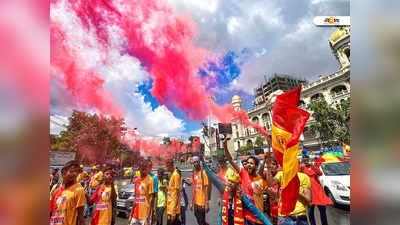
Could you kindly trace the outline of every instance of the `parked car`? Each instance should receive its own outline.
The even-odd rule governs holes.
[[[331,198],[334,203],[349,205],[350,203],[350,164],[347,162],[325,162],[320,164],[320,168],[323,174],[319,178],[321,184],[328,197]]]
[[[123,185],[118,187],[118,195],[116,205],[117,215],[121,216],[122,213],[125,217],[129,217],[129,215],[132,209],[134,198],[134,184],[126,184],[128,185]]]

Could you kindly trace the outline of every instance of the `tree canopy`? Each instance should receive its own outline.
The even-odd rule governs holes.
[[[69,123],[65,131],[61,131],[59,135],[50,135],[51,150],[56,151],[72,151],[77,153],[77,159],[86,162],[91,162],[98,161],[103,162],[119,158],[122,149],[128,149],[128,147],[121,142],[121,137],[126,129],[124,120],[113,117],[106,117],[95,114],[90,114],[74,110],[72,114],[69,118]]]
[[[307,109],[312,112],[310,118],[311,122],[310,131],[314,136],[319,138],[319,140],[324,147],[332,147],[341,143],[342,142],[349,144],[350,142],[350,131],[349,127],[350,117],[350,99],[344,100],[337,104],[329,104],[323,99],[318,101],[314,101],[308,104]]]

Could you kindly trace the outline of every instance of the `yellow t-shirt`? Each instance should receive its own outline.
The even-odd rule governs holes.
[[[84,206],[85,202],[85,197],[84,190],[80,183],[77,183],[65,189],[63,187],[59,187],[54,193],[50,204],[52,215],[50,219],[50,225],[76,225],[78,212],[77,208]]]
[[[209,185],[208,177],[204,170],[203,173],[203,178],[201,175],[200,171],[194,171],[193,176],[191,179],[192,185],[193,183],[193,188],[194,204],[195,204],[199,206],[205,206],[206,200],[208,200],[206,197],[208,193],[206,191],[206,186]]]
[[[299,193],[304,194],[304,189],[307,188],[311,189],[311,184],[309,176],[303,173],[299,172],[297,174],[300,182],[299,191]],[[299,200],[297,200],[295,208],[292,212],[291,215],[306,215],[307,211],[307,207],[302,204]],[[280,182],[282,181],[283,173],[284,172],[280,171],[276,174],[275,179],[276,179]],[[279,209],[279,216],[282,216],[280,212],[280,206]],[[279,206],[281,205],[281,201],[279,201]]]
[[[171,175],[168,187],[167,198],[167,214],[168,214],[172,215],[175,210],[176,214],[180,214],[180,207],[181,209],[180,203],[181,181],[181,177],[177,171],[175,170]],[[176,206],[175,208],[173,207]]]
[[[148,175],[143,179],[140,177],[135,180],[135,207],[133,217],[134,218],[138,220],[142,220],[147,219],[148,215],[149,215],[150,205],[151,204],[150,199],[151,196],[154,192],[154,181],[150,175]]]

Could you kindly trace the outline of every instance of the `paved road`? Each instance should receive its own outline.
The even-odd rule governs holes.
[[[350,225],[350,211],[349,207],[341,206],[329,206],[327,209],[328,224],[333,225]],[[217,189],[213,186],[212,193],[212,197],[210,203],[210,212],[206,216],[207,222],[211,225],[218,225],[218,212],[219,208],[217,204],[217,199],[218,201],[219,195]],[[186,212],[186,225],[196,225],[197,223],[193,213],[188,209]],[[117,217],[117,221],[116,225],[127,225],[128,222],[126,218]],[[187,187],[186,191],[190,200],[192,197],[192,187]],[[317,225],[320,225],[319,212],[316,208],[316,219]],[[190,178],[191,173],[187,172],[183,172],[183,178]]]

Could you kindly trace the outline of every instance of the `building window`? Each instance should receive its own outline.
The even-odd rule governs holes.
[[[238,141],[237,144],[238,144],[238,148],[240,148],[240,141]]]
[[[236,137],[239,138],[239,132],[236,132]]]
[[[350,63],[350,48],[346,48],[344,51],[344,52],[347,57],[347,58],[349,61]]]
[[[322,93],[318,93],[316,94],[311,97],[311,101],[318,101],[324,99],[324,98]]]

